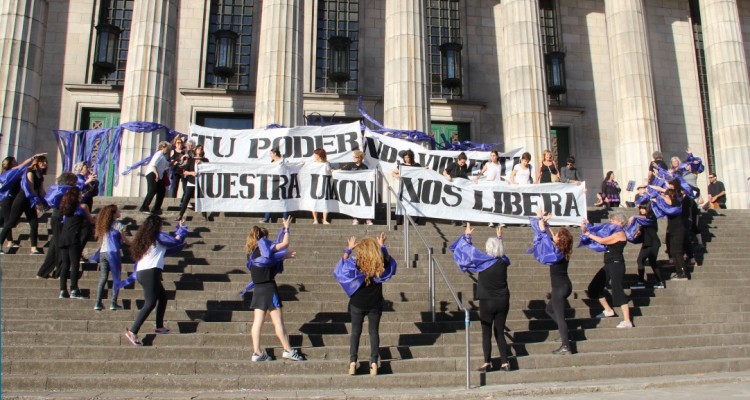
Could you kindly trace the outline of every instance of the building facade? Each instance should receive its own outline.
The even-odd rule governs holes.
[[[434,132],[438,141],[456,139],[498,144],[499,149],[527,148],[536,167],[544,149],[551,149],[559,161],[574,154],[593,194],[607,171],[614,171],[623,189],[628,181],[642,182],[653,151],[683,158],[688,147],[726,184],[730,208],[747,208],[750,155],[750,90],[747,55],[750,50],[750,0],[160,0],[5,0],[0,7],[0,152],[21,158],[43,150],[56,157],[53,129],[75,130],[111,126],[130,121],[153,121],[186,133],[191,123],[215,127],[240,128],[315,124],[362,119],[356,103],[361,96],[364,110],[389,128]],[[134,163],[153,151],[162,133],[125,133],[120,167]],[[140,196],[146,188],[137,176],[123,177],[113,194]],[[705,189],[705,176],[698,183]]]

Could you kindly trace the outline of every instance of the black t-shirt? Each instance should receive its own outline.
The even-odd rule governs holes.
[[[624,249],[628,241],[621,241],[607,246],[607,249],[604,254],[604,263],[607,264],[614,262],[618,262],[623,263],[625,262],[623,254]]]
[[[341,169],[344,170],[366,170],[369,168],[363,162],[358,165],[353,162],[350,163],[342,164]]]
[[[713,183],[708,184],[708,193],[712,196],[714,196],[722,192],[725,192],[725,188],[723,183],[717,180]],[[717,201],[720,204],[724,205],[726,202],[726,195],[720,197]]]
[[[196,159],[197,158],[191,157],[187,160],[187,162],[184,166],[184,171],[188,171],[191,172],[195,171],[196,161],[195,163]],[[195,184],[195,176],[190,175],[186,175],[185,178],[190,184]],[[202,161],[200,162],[206,163],[209,161],[207,158],[203,157],[202,158],[198,158]]]
[[[256,285],[270,282],[274,281],[275,277],[275,268],[269,267],[261,267],[251,266],[250,271],[251,276],[252,280]],[[253,259],[261,256],[260,251],[257,247],[250,255],[249,257]]]
[[[383,298],[382,283],[376,283],[371,278],[369,286],[364,284],[350,297],[350,304],[360,309],[368,310],[378,308],[382,306]]]
[[[446,167],[445,171],[453,178],[461,178],[468,179],[469,172],[468,167],[468,163],[461,166],[457,163],[451,163]]]
[[[658,225],[651,226],[640,226],[641,233],[643,240],[643,247],[659,247],[661,244],[658,234]]]
[[[497,259],[497,261],[490,267],[478,274],[477,294],[476,295],[477,299],[482,300],[489,300],[504,296],[509,293],[507,282],[507,266],[502,259]]]
[[[67,247],[79,243],[81,232],[86,222],[85,217],[74,215],[72,216],[65,217],[57,243],[58,247]]]

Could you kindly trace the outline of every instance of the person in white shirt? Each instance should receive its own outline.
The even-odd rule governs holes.
[[[140,212],[153,214],[157,215],[161,213],[161,207],[166,191],[166,187],[164,184],[164,179],[168,170],[170,163],[167,156],[171,149],[170,143],[166,141],[162,141],[159,145],[159,150],[152,157],[147,167],[148,171],[145,176],[147,181],[147,193],[139,210]],[[157,198],[150,212],[149,207],[154,196]]]
[[[531,172],[532,168],[530,164],[531,155],[527,152],[522,154],[520,163],[515,165],[512,170],[510,177],[511,183],[516,184],[527,184],[532,183],[531,178]]]
[[[156,309],[156,334],[170,334],[170,329],[164,327],[164,316],[167,304],[167,295],[162,283],[162,273],[164,266],[164,256],[180,251],[185,245],[184,241],[187,234],[187,228],[180,223],[177,224],[177,231],[173,237],[161,231],[163,222],[160,216],[150,215],[142,224],[135,235],[130,248],[131,255],[135,261],[135,274],[144,291],[144,304],[130,329],[125,331],[126,338],[135,346],[143,346],[137,335],[143,323],[153,310]]]

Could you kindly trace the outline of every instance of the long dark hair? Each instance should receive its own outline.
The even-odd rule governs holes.
[[[151,246],[155,243],[159,233],[160,233],[162,227],[163,221],[159,216],[153,215],[146,218],[146,219],[136,232],[130,250],[133,259],[137,261],[141,259],[148,251]]]
[[[97,216],[96,220],[95,231],[95,236],[98,241],[102,241],[108,232],[112,224],[115,220],[118,208],[115,204],[111,204],[106,206],[101,210]]]
[[[0,172],[5,172],[13,168],[15,166],[12,164],[16,163],[16,161],[15,157],[11,156],[10,156],[3,159],[2,164],[2,171]]]
[[[608,171],[605,176],[604,181],[607,182],[609,181],[611,177],[614,172],[612,171]]]
[[[80,204],[80,199],[81,191],[76,187],[72,187],[64,194],[61,200],[59,208],[60,214],[71,218]]]

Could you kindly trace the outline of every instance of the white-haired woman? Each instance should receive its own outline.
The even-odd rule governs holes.
[[[593,241],[605,246],[604,257],[604,265],[593,278],[588,287],[588,296],[592,299],[597,299],[605,310],[596,317],[603,318],[616,316],[615,311],[608,303],[604,295],[608,281],[611,286],[612,299],[614,307],[620,307],[622,311],[623,321],[618,324],[616,328],[632,328],[633,324],[630,318],[628,299],[624,292],[623,283],[626,268],[623,251],[627,243],[627,238],[624,230],[627,220],[622,212],[610,213],[609,220],[612,227],[606,237],[599,236],[591,232],[588,220],[584,220],[581,228],[584,235]]]
[[[500,370],[510,371],[510,365],[508,361],[508,350],[504,335],[504,330],[509,308],[510,294],[507,283],[507,267],[511,264],[506,255],[502,239],[502,226],[496,227],[496,237],[489,237],[485,244],[485,253],[472,245],[472,236],[473,228],[467,222],[464,234],[455,241],[450,247],[453,252],[453,257],[461,270],[465,272],[478,273],[476,297],[480,302],[479,309],[479,315],[482,331],[483,364],[480,368],[481,371],[488,371],[492,369],[491,357],[491,340],[493,333],[501,355]]]

